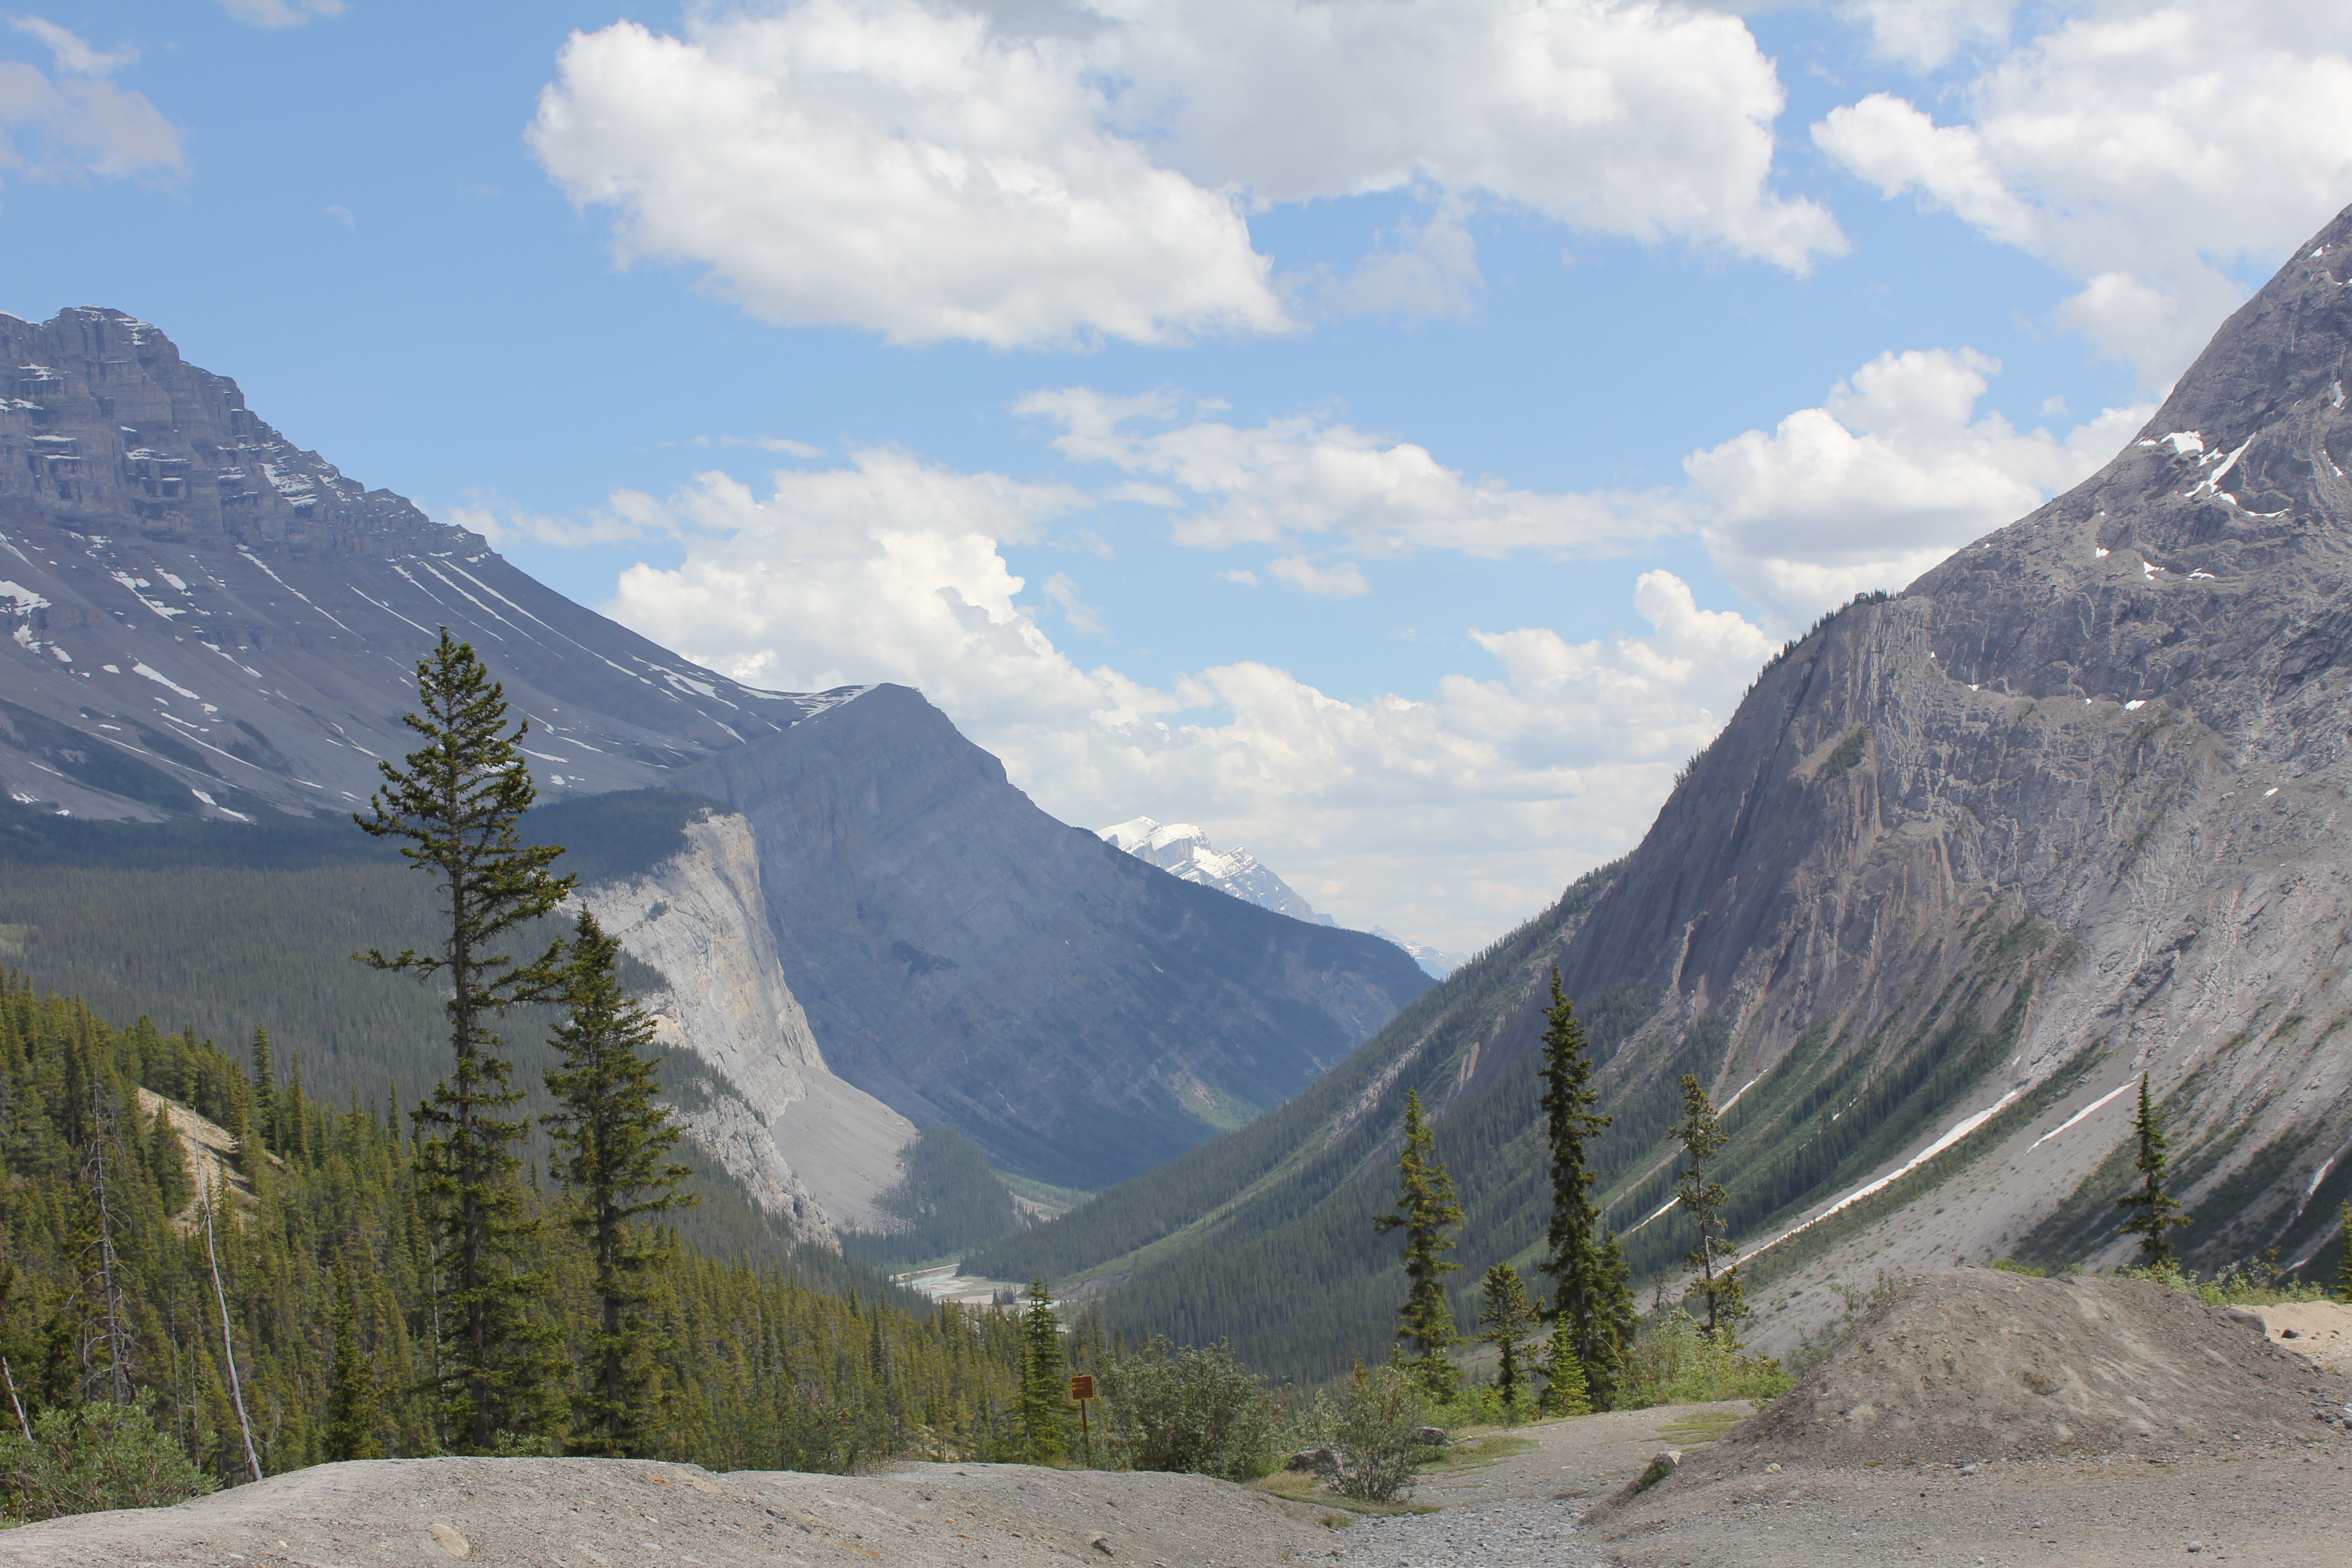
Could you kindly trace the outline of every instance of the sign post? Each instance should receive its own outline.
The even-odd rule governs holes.
[[[1092,1468],[1090,1428],[1087,1408],[1088,1403],[1096,1398],[1093,1374],[1076,1374],[1069,1377],[1069,1397],[1079,1405],[1081,1414],[1082,1439],[1086,1462],[1088,1468]]]

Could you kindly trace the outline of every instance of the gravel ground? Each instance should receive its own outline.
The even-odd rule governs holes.
[[[2137,1281],[2024,1279],[1990,1271],[1960,1270],[1923,1281],[1873,1312],[1815,1373],[1769,1411],[1707,1442],[1703,1417],[1740,1411],[1736,1405],[1583,1418],[1525,1429],[1537,1448],[1464,1476],[1431,1478],[1413,1500],[1444,1507],[1438,1513],[1359,1521],[1345,1530],[1341,1568],[1454,1568],[1531,1563],[1549,1568],[1880,1568],[1895,1563],[1981,1568],[2137,1568],[2161,1560],[2334,1568],[2352,1558],[2352,1380],[2336,1370],[2352,1321],[2337,1305],[2224,1311]],[[1681,1467],[1637,1499],[1625,1485],[1663,1447],[1684,1449]]]

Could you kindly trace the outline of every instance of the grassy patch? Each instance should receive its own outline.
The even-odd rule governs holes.
[[[1724,1436],[1746,1418],[1746,1413],[1736,1411],[1717,1412],[1697,1412],[1659,1428],[1659,1436],[1673,1441],[1677,1447],[1688,1447],[1713,1441]]]
[[[1473,1436],[1447,1448],[1438,1457],[1416,1468],[1423,1474],[1441,1473],[1489,1467],[1517,1454],[1531,1451],[1538,1446],[1533,1440],[1502,1432],[1495,1432]]]

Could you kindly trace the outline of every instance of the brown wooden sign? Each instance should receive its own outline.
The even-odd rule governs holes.
[[[1090,1374],[1079,1374],[1069,1377],[1069,1396],[1073,1401],[1083,1402],[1096,1398],[1094,1377]]]

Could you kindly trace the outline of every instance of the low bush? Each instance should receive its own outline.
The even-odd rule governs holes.
[[[1282,1425],[1276,1401],[1260,1379],[1236,1362],[1226,1344],[1178,1349],[1156,1335],[1139,1352],[1117,1361],[1097,1375],[1097,1389],[1105,1406],[1105,1437],[1115,1461],[1131,1469],[1204,1474],[1234,1481],[1252,1480],[1274,1469]]]
[[[16,1521],[32,1521],[91,1511],[169,1505],[216,1489],[216,1479],[199,1473],[175,1443],[152,1424],[151,1393],[142,1392],[133,1406],[101,1403],[46,1410],[34,1419],[31,1442],[16,1430],[0,1431],[0,1486],[7,1517]]]
[[[2248,1260],[2227,1266],[2209,1279],[2200,1279],[2193,1270],[2184,1271],[2171,1259],[2151,1268],[2131,1266],[2112,1270],[2109,1277],[2141,1279],[2195,1295],[2210,1305],[2263,1305],[2330,1300],[2334,1299],[2325,1287],[2315,1282],[2289,1280],[2271,1264]]]
[[[1677,1309],[1645,1323],[1625,1364],[1618,1407],[1625,1409],[1745,1398],[1763,1402],[1778,1396],[1794,1384],[1790,1373],[1774,1358],[1739,1352],[1735,1344],[1706,1335],[1693,1319]]]
[[[1311,1441],[1329,1444],[1344,1455],[1331,1484],[1343,1495],[1372,1502],[1394,1502],[1409,1495],[1413,1484],[1415,1465],[1423,1457],[1423,1446],[1415,1442],[1415,1431],[1428,1424],[1431,1405],[1419,1382],[1394,1365],[1368,1369],[1360,1367],[1335,1401],[1318,1397],[1301,1423],[1301,1435]]]

